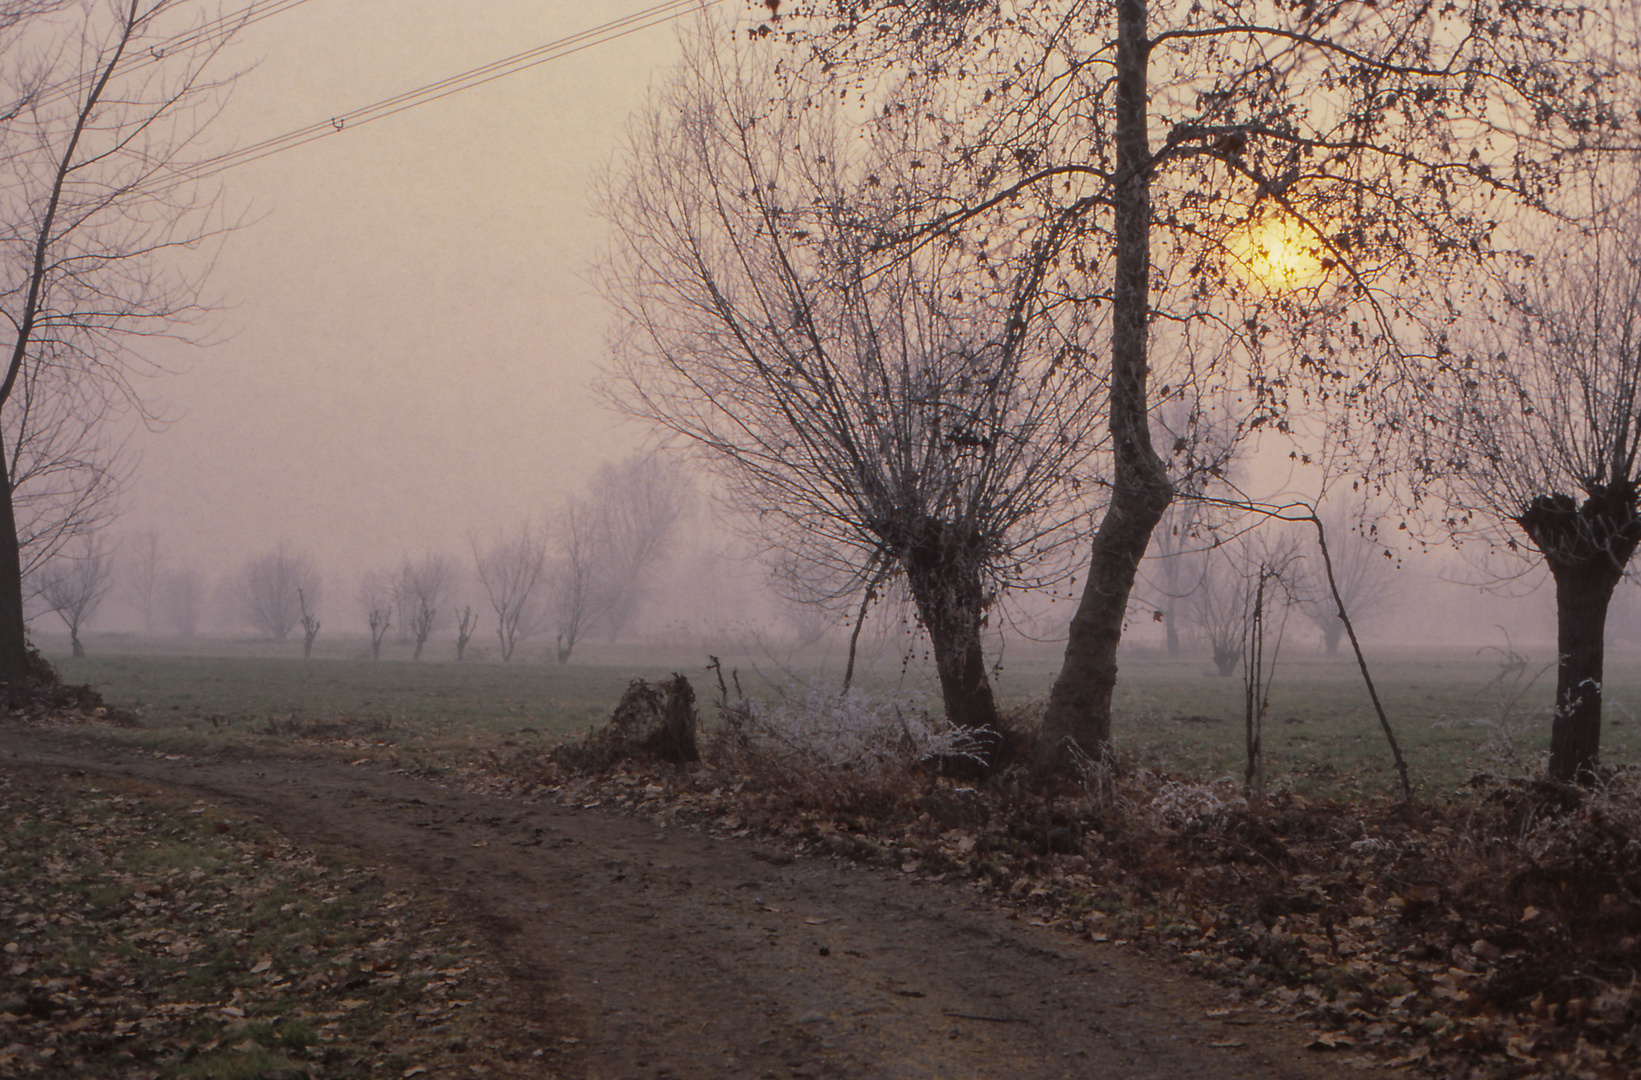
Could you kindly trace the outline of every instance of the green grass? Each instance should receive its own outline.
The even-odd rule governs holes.
[[[383,662],[288,658],[95,655],[79,660],[50,656],[65,681],[88,683],[99,689],[111,703],[130,710],[152,727],[192,722],[204,729],[214,717],[219,725],[256,726],[270,720],[385,721],[400,729],[429,734],[453,727],[472,734],[508,734],[527,728],[554,735],[583,729],[606,718],[631,678],[663,678],[670,672],[666,667],[562,666]]]
[[[134,711],[149,728],[141,737],[179,747],[253,737],[279,741],[307,724],[340,723],[415,752],[527,735],[547,738],[577,733],[606,720],[630,680],[684,672],[692,679],[709,721],[717,688],[703,656],[651,654],[606,650],[599,663],[504,665],[249,656],[96,655],[78,661],[52,655],[65,679],[93,684],[114,704]],[[1544,658],[1502,682],[1494,653],[1428,651],[1370,658],[1382,700],[1418,783],[1427,791],[1453,787],[1478,772],[1529,768],[1546,750],[1554,674]],[[1269,782],[1308,791],[1387,790],[1395,783],[1390,756],[1353,660],[1308,654],[1280,658],[1263,737]],[[1118,744],[1146,766],[1210,778],[1242,773],[1244,754],[1242,679],[1217,677],[1206,660],[1170,660],[1136,655],[1123,658],[1114,708]],[[1602,758],[1609,764],[1641,764],[1641,670],[1630,657],[1609,656]],[[1005,705],[1040,701],[1053,681],[1058,662],[1046,655],[1034,658],[1010,657],[995,682]],[[939,701],[927,679],[897,668],[864,682],[883,691],[915,687],[925,704]],[[771,686],[750,658],[725,659],[725,668],[739,668],[747,692],[767,696]],[[790,670],[783,678],[836,678],[835,669]]]
[[[1547,657],[1504,680],[1495,655],[1456,650],[1369,654],[1370,671],[1415,783],[1428,790],[1454,787],[1480,772],[1514,771],[1534,765],[1547,751],[1555,675]],[[1342,788],[1386,791],[1396,782],[1391,755],[1354,659],[1307,655],[1279,658],[1262,737],[1268,779],[1300,790],[1330,793]],[[1244,689],[1241,676],[1217,677],[1208,661],[1131,657],[1123,660],[1113,707],[1115,740],[1146,766],[1211,778],[1242,773],[1246,762]],[[1641,765],[1641,672],[1632,656],[1608,656],[1604,706],[1603,762],[1617,765]],[[1051,664],[1032,664],[1004,674],[1004,684],[1016,696],[1045,695],[1057,668]]]

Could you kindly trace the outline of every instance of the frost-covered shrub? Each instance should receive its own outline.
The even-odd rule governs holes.
[[[1224,779],[1213,784],[1179,781],[1167,781],[1159,787],[1149,805],[1149,810],[1167,825],[1176,827],[1195,822],[1214,819],[1228,812],[1246,807],[1246,800],[1238,790],[1233,780]]]
[[[732,738],[745,748],[757,748],[827,769],[880,770],[935,758],[974,756],[978,750],[973,733],[934,717],[917,702],[874,696],[855,688],[842,694],[820,687],[810,686],[791,691],[778,703],[739,702],[725,710],[725,721]]]

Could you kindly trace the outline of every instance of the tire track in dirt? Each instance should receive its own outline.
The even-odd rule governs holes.
[[[503,963],[514,988],[514,1001],[493,1004],[509,1021],[540,1032],[545,1064],[596,1080],[648,1077],[861,1078],[865,1080],[936,1080],[1083,1077],[1118,1071],[1128,1080],[1257,1080],[1335,1076],[1337,1064],[1304,1048],[1305,1034],[1276,1018],[1245,1010],[1214,1020],[1205,1013],[1237,1007],[1224,992],[1182,975],[1170,964],[1107,945],[1089,945],[1009,919],[958,889],[915,881],[616,814],[481,795],[327,758],[174,759],[36,730],[0,728],[0,767],[73,769],[137,777],[254,813],[296,841],[350,847],[423,893],[440,893]]]

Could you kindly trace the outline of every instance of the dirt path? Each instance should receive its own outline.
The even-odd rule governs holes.
[[[989,1078],[1122,1077],[1218,1080],[1337,1076],[1342,1063],[1304,1047],[1306,1032],[1249,1009],[1209,1018],[1237,1003],[1162,962],[1110,945],[1089,945],[1009,919],[959,889],[790,855],[751,842],[716,838],[627,816],[484,796],[324,758],[170,759],[39,731],[0,727],[0,768],[72,770],[137,777],[256,814],[295,840],[345,845],[426,893],[441,893],[505,964],[516,992],[496,1013],[540,1034],[544,1064],[566,1075],[594,1078]]]

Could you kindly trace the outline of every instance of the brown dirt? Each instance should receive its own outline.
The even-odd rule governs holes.
[[[0,726],[0,768],[136,777],[251,813],[299,843],[334,843],[353,849],[429,902],[445,904],[487,944],[509,975],[507,998],[486,1003],[506,1048],[491,1075],[620,1077],[1056,1078],[1119,1074],[1130,1080],[1149,1078],[1299,1078],[1339,1076],[1344,1062],[1307,1046],[1313,1036],[1287,1020],[1253,1010],[1164,961],[1115,946],[1082,943],[1011,917],[961,889],[790,853],[749,840],[720,838],[631,816],[476,794],[417,777],[322,757],[178,758],[104,745],[64,733]]]

